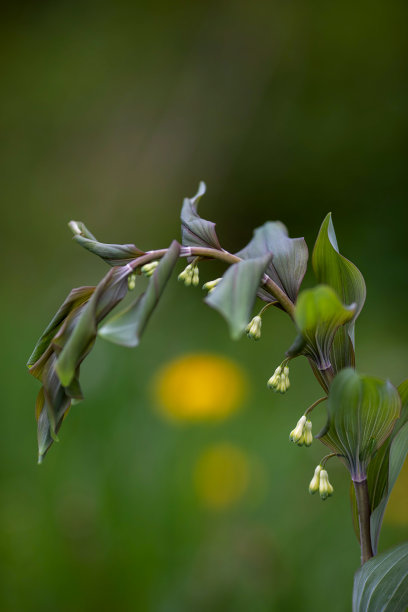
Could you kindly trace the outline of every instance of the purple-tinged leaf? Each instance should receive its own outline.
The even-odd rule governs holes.
[[[81,221],[70,221],[69,226],[74,235],[74,240],[90,252],[100,257],[111,266],[119,266],[127,264],[145,253],[139,249],[133,244],[111,244],[99,242],[91,233]]]
[[[269,254],[273,256],[266,273],[286,294],[294,304],[307,268],[308,254],[308,248],[303,238],[289,238],[287,229],[280,221],[275,222],[268,222],[255,230],[253,239],[240,251],[236,255],[245,260],[262,256]],[[267,302],[275,302],[274,298],[261,288],[258,295]]]
[[[127,292],[127,276],[133,271],[129,266],[112,268],[97,286],[92,296],[81,313],[72,332],[66,342],[58,358],[55,368],[63,387],[70,385],[75,375],[76,370],[91,348],[96,337],[98,324],[123,298]]]
[[[28,368],[29,367],[33,366],[38,360],[47,348],[63,322],[69,314],[69,313],[89,300],[95,288],[95,287],[86,286],[73,289],[64,301],[38,340],[32,353],[27,363]]]
[[[134,347],[138,345],[142,334],[153,312],[157,305],[165,287],[178,260],[180,249],[180,244],[175,240],[171,245],[150,279],[146,292],[141,295],[126,308],[115,315],[103,325],[97,334],[103,338],[117,344],[130,347]]]
[[[271,258],[270,253],[261,257],[245,260],[232,265],[226,272],[221,280],[205,300],[206,303],[220,312],[228,322],[230,328],[231,338],[236,339],[241,336],[249,322],[256,297],[261,282]]]
[[[206,187],[204,182],[200,182],[198,191],[194,197],[184,199],[181,214],[181,224],[182,246],[191,246],[208,247],[220,250],[222,249],[215,231],[215,224],[200,217],[197,211],[199,201],[206,191]]]

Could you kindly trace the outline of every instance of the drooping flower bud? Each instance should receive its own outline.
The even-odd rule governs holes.
[[[282,394],[286,392],[290,386],[289,375],[289,367],[280,365],[276,369],[272,377],[268,380],[267,384],[268,388],[272,389],[273,391],[282,393]]]
[[[314,475],[309,485],[309,494],[313,494],[320,490],[319,489],[320,481],[320,474],[322,470],[323,469],[321,465],[319,464],[315,469]]]
[[[261,336],[261,331],[262,321],[261,317],[257,314],[250,322],[247,326],[245,331],[246,331],[248,337],[255,340],[259,340]]]
[[[136,281],[136,275],[137,274],[133,273],[128,276],[128,289],[131,291],[135,289]]]
[[[197,286],[199,282],[199,274],[198,267],[192,264],[188,264],[184,270],[178,275],[178,280],[183,282],[187,286],[194,285],[192,286]]]
[[[151,277],[158,266],[159,265],[159,261],[152,261],[152,262],[145,264],[141,269],[142,274],[147,277]]]
[[[320,496],[322,500],[325,500],[332,495],[334,490],[328,479],[328,474],[326,470],[322,469],[320,472],[319,491]]]
[[[303,415],[299,420],[297,423],[296,427],[290,433],[289,437],[290,441],[291,441],[299,445],[301,445],[304,443],[303,439],[303,435],[306,421],[307,417]]]
[[[203,286],[202,289],[208,291],[208,293],[211,293],[222,279],[221,277],[216,279],[215,280],[206,282]]]
[[[197,266],[194,266],[193,270],[192,283],[193,286],[198,286],[199,282],[199,270]]]
[[[311,446],[311,445],[313,441],[312,427],[312,423],[310,420],[306,420],[306,421],[303,434],[303,444],[307,447]]]

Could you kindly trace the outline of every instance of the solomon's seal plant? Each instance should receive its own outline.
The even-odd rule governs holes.
[[[331,450],[315,469],[309,488],[311,494],[318,493],[323,501],[334,495],[325,464],[330,460],[340,460],[350,473],[354,525],[360,544],[363,569],[356,573],[353,610],[378,610],[377,603],[384,600],[383,589],[377,586],[385,575],[395,585],[381,610],[403,610],[408,604],[408,544],[397,547],[394,551],[377,555],[379,535],[386,505],[408,450],[408,379],[397,388],[388,381],[360,374],[355,369],[355,324],[364,304],[366,292],[363,276],[355,265],[340,254],[330,213],[323,221],[312,254],[312,267],[318,284],[313,288],[299,292],[308,262],[308,248],[303,238],[290,238],[282,222],[268,222],[255,230],[252,240],[238,253],[230,253],[221,246],[213,223],[198,215],[197,206],[206,189],[202,182],[195,197],[184,199],[181,214],[181,243],[174,240],[169,247],[145,252],[131,244],[108,244],[99,242],[82,222],[71,221],[69,226],[77,243],[112,266],[97,286],[86,286],[72,289],[39,339],[28,362],[30,373],[42,383],[36,402],[39,456],[40,463],[56,438],[64,418],[73,404],[83,399],[79,378],[81,364],[92,348],[97,336],[114,343],[130,347],[137,345],[160,298],[180,258],[188,261],[178,276],[179,281],[194,287],[199,284],[199,268],[211,260],[219,260],[227,266],[223,277],[204,283],[205,303],[220,312],[227,321],[233,340],[245,333],[253,340],[261,339],[262,317],[274,307],[286,312],[293,322],[296,330],[295,340],[267,382],[269,388],[282,394],[289,390],[289,362],[300,356],[306,357],[324,393],[300,417],[289,438],[296,445],[309,447],[313,440],[311,413],[320,404],[326,404],[327,423],[316,438]],[[147,289],[122,310],[111,315],[112,311],[137,284],[137,276],[142,274],[149,279]],[[264,305],[258,313],[253,312],[257,296]]]

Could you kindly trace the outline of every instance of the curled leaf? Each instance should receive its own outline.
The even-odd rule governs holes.
[[[307,268],[308,250],[304,238],[289,238],[287,228],[280,221],[268,222],[254,231],[254,236],[247,246],[235,255],[245,260],[272,254],[272,259],[266,270],[266,274],[282,289],[293,303],[296,301],[300,286]],[[260,289],[258,295],[266,301],[274,301],[273,297],[264,290]]]
[[[330,212],[324,220],[320,229],[314,248],[312,256],[312,265],[318,282],[332,287],[344,304],[356,304],[353,316],[343,327],[339,329],[333,342],[330,359],[334,372],[338,372],[343,368],[355,365],[354,348],[354,332],[355,322],[363,307],[366,296],[366,288],[363,276],[355,265],[339,253],[336,236]]]
[[[116,314],[102,326],[98,333],[100,337],[120,345],[131,347],[137,346],[149,319],[157,305],[163,291],[177,262],[180,250],[180,246],[176,240],[170,246],[167,252],[154,272],[150,279],[146,292],[140,296],[122,311]]]
[[[241,261],[233,265],[227,270],[222,279],[208,296],[205,300],[206,303],[220,312],[228,322],[232,339],[236,339],[241,336],[249,322],[257,293],[266,269],[272,256],[268,254],[260,257]]]
[[[72,332],[63,347],[55,366],[56,372],[64,388],[70,385],[75,375],[76,370],[91,348],[96,336],[98,323],[123,299],[127,292],[127,276],[133,271],[130,266],[112,268],[97,286],[92,296],[81,313]]]
[[[91,233],[81,221],[70,221],[69,226],[74,235],[74,240],[90,252],[100,257],[109,264],[113,266],[118,266],[125,265],[145,253],[132,244],[109,244],[99,242]]]
[[[221,246],[215,231],[215,224],[200,217],[197,211],[197,207],[200,200],[206,191],[205,183],[201,181],[197,193],[193,198],[184,198],[181,214],[181,222],[182,246],[191,246],[208,247],[222,250]]]
[[[295,309],[295,322],[306,343],[303,349],[302,353],[310,358],[319,370],[324,371],[331,367],[330,352],[337,330],[353,318],[355,311],[355,305],[344,306],[332,288],[324,285],[320,285],[311,289],[303,291],[299,296]]]

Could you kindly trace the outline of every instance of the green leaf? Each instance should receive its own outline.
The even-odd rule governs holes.
[[[88,301],[96,287],[93,287],[86,286],[73,289],[64,301],[38,340],[26,366],[30,367],[35,364],[48,347],[53,338],[64,321],[71,311]]]
[[[339,328],[353,318],[355,311],[355,305],[345,306],[341,303],[337,295],[330,286],[320,285],[311,289],[302,291],[299,297],[295,309],[295,321],[299,330],[306,342],[303,353],[314,362],[319,370],[326,370],[331,367],[330,356],[330,350],[336,333]]]
[[[133,271],[130,266],[112,268],[97,286],[91,298],[86,305],[80,315],[72,332],[64,345],[56,363],[55,368],[62,385],[66,387],[71,384],[78,367],[90,350],[96,337],[98,323],[123,299],[127,292],[127,276]]]
[[[197,208],[199,201],[206,191],[206,187],[204,182],[200,182],[198,190],[196,194],[193,198],[184,198],[181,214],[181,220],[182,246],[191,246],[208,247],[222,250],[215,231],[215,224],[200,217],[197,212]]]
[[[331,286],[344,304],[354,303],[356,307],[352,318],[344,327],[340,328],[333,343],[330,360],[334,371],[338,373],[343,367],[354,366],[355,361],[354,354],[354,332],[355,322],[364,305],[366,294],[366,288],[363,276],[356,266],[340,254],[330,212],[324,220],[319,232],[312,255],[312,265],[318,282]]]
[[[371,377],[360,375],[351,368],[343,369],[335,378],[330,388],[328,399],[328,421],[326,427],[318,436],[330,449],[341,456],[349,469],[353,480],[361,481],[367,478],[367,466],[374,455],[390,434],[400,413],[400,398],[397,390],[390,382]]]
[[[146,292],[140,296],[125,309],[119,313],[115,315],[99,330],[98,335],[105,339],[120,345],[131,347],[137,346],[148,321],[156,306],[176,264],[179,256],[180,246],[178,242],[174,241],[171,245],[150,279]]]
[[[115,266],[125,265],[145,253],[132,244],[109,244],[99,242],[91,233],[81,221],[70,221],[69,226],[74,235],[74,240],[90,252],[99,256],[110,265]]]
[[[245,248],[235,254],[245,260],[260,257],[269,254],[273,256],[266,273],[286,294],[292,302],[296,301],[300,286],[307,268],[308,250],[304,238],[289,238],[287,229],[281,222],[268,222],[254,231],[254,237]],[[269,293],[261,289],[258,296],[267,301],[275,301]]]
[[[372,510],[371,519],[371,528],[372,546],[375,553],[378,548],[378,544],[381,527],[384,515],[391,493],[408,453],[408,379],[398,387],[402,403],[401,416],[396,422],[391,436],[381,448],[378,454],[370,465],[368,471],[368,484]]]
[[[216,287],[205,299],[206,303],[220,312],[228,322],[230,329],[231,337],[235,339],[239,338],[244,331],[250,319],[257,292],[268,264],[270,263],[271,255],[268,254],[261,257],[245,260],[232,265],[226,272],[222,279]]]
[[[355,574],[353,594],[353,612],[402,612],[406,610],[408,605],[408,543],[404,543],[375,557],[366,562]]]

